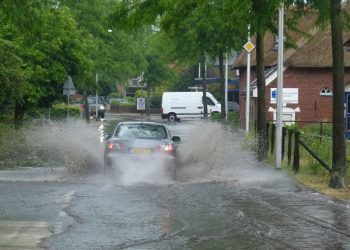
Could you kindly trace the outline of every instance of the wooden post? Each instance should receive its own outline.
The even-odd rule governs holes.
[[[323,128],[323,122],[320,122],[320,144],[322,144]]]
[[[285,145],[286,130],[286,128],[284,127],[282,127],[282,159],[281,157],[282,161],[284,159]]]
[[[290,129],[288,131],[288,153],[287,151],[288,157],[288,164],[289,166],[291,162],[292,146],[292,139],[293,131],[294,130]]]
[[[268,152],[269,144],[269,132],[270,124],[268,123],[266,123],[266,139],[267,137],[266,148]]]
[[[299,131],[295,131],[294,149],[294,157],[293,166],[293,170],[296,174],[299,170],[300,164],[299,147],[299,143],[300,133]]]
[[[276,125],[274,124],[272,124],[271,133],[271,154],[273,154],[274,150],[275,135],[275,131]]]

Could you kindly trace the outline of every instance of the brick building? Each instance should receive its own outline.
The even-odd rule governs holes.
[[[332,91],[333,87],[332,72],[332,62],[331,39],[330,29],[320,30],[314,26],[314,20],[313,13],[309,12],[300,22],[299,28],[309,34],[308,37],[304,35],[287,31],[289,40],[294,44],[294,47],[285,48],[284,55],[284,89],[283,120],[292,122],[309,122],[332,121]],[[265,65],[266,69],[265,73],[266,81],[266,110],[267,120],[271,121],[275,120],[276,111],[275,94],[275,88],[277,88],[277,55],[278,57],[276,37],[272,33],[267,33],[264,40],[265,44]],[[350,48],[350,32],[344,32],[343,36],[345,52],[345,88],[346,94],[345,99],[347,122],[347,128],[350,136],[350,101]],[[246,52],[242,51],[234,67],[240,71],[240,114],[241,126],[244,127],[245,121],[246,81]],[[256,76],[256,67],[255,50],[251,54],[251,79],[250,106],[250,122],[255,122],[257,116],[256,111],[257,97]]]

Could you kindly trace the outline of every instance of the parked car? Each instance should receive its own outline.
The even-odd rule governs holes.
[[[162,168],[161,171],[165,170],[169,175],[170,177],[175,178],[176,170],[176,152],[177,144],[180,140],[180,137],[171,135],[165,124],[153,122],[131,121],[129,122],[122,122],[117,125],[112,135],[108,136],[107,139],[104,155],[105,169],[107,170],[114,169],[118,171],[121,167],[126,168],[130,165],[135,165],[140,168],[144,168],[143,164],[147,163],[152,165],[152,167]]]
[[[98,118],[104,118],[105,116],[105,106],[104,101],[100,98],[99,97],[96,103],[96,96],[90,96],[86,99],[88,99],[89,108],[89,112],[91,116],[96,116],[96,105],[98,108]]]
[[[229,112],[239,112],[239,104],[236,102],[228,102],[228,106],[227,104],[228,108],[227,106]]]

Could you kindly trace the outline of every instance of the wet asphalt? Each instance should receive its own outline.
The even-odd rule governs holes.
[[[20,174],[6,173],[0,175],[0,249],[350,249],[350,203],[334,200],[297,184],[282,172],[277,172],[271,167],[257,163],[254,156],[243,147],[240,132],[226,132],[217,125],[185,120],[168,126],[174,135],[181,135],[183,144],[178,147],[181,160],[177,180],[164,180],[157,182],[142,181],[129,183],[116,182],[113,175],[108,176],[99,173],[81,178],[62,178],[66,173],[57,171],[50,175],[44,170],[25,169]],[[140,119],[132,116],[122,119]],[[59,172],[61,177],[51,178]]]

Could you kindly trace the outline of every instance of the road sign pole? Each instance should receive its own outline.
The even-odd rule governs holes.
[[[250,52],[256,47],[250,42],[250,24],[248,27],[248,41],[244,46],[247,52],[247,69],[246,88],[246,94],[245,113],[245,129],[247,135],[249,133],[250,115],[250,78],[251,72],[250,74],[251,68],[251,56]]]
[[[69,118],[69,98],[70,94],[74,95],[75,94],[75,90],[73,82],[71,77],[69,76],[67,80],[65,82],[63,88],[63,95],[67,95],[67,121]]]
[[[98,120],[98,95],[97,88],[96,86],[96,110],[95,112],[96,116],[96,120]],[[98,73],[96,73],[96,85],[97,87],[98,86]]]
[[[68,88],[67,99],[67,121],[69,118],[69,90]]]
[[[284,5],[283,0],[281,0],[279,11],[279,23],[278,46],[278,60],[277,83],[277,99],[276,122],[276,162],[275,169],[281,169],[282,165],[282,135],[283,119],[282,121],[283,115],[283,60],[284,54],[283,56],[284,44]]]
[[[226,52],[225,68],[225,118],[227,122],[228,119],[228,106],[227,108],[228,104],[228,55]]]

